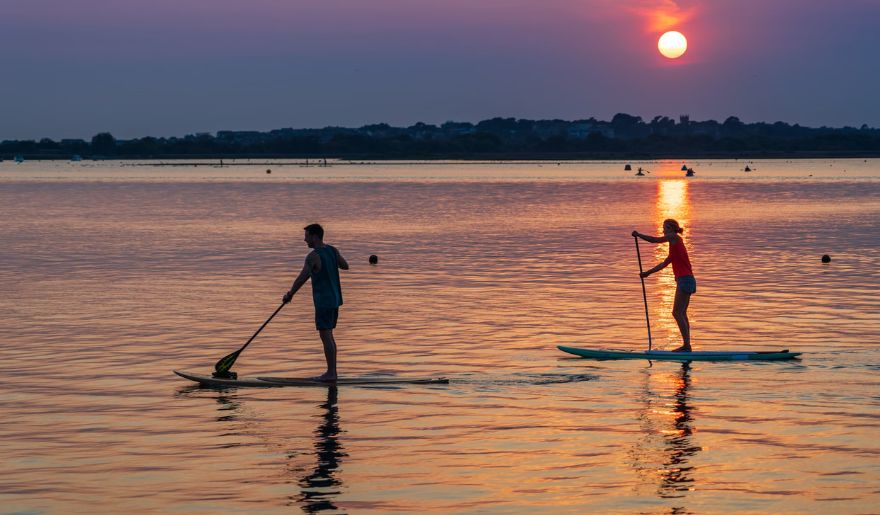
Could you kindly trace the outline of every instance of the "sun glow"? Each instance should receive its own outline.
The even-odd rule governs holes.
[[[687,48],[687,41],[684,35],[676,31],[668,31],[661,36],[658,41],[658,48],[661,54],[666,57],[672,59],[678,58],[686,52]]]

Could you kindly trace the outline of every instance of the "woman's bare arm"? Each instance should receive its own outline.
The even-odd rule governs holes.
[[[656,266],[646,271],[641,273],[641,277],[646,277],[661,270],[667,266],[671,263],[671,259],[667,257],[665,260]]]
[[[632,236],[637,237],[649,242],[656,243],[660,243],[672,241],[670,236],[665,235],[657,237],[640,233],[636,231],[633,231]]]

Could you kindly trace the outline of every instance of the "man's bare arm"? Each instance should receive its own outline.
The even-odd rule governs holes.
[[[303,268],[293,283],[290,289],[283,298],[284,303],[289,302],[296,293],[309,279],[312,272],[320,270],[320,259],[315,252],[311,252],[306,258]]]
[[[349,270],[349,264],[341,254],[339,250],[334,247],[335,251],[336,249],[336,254],[337,258],[338,268],[345,270]]]

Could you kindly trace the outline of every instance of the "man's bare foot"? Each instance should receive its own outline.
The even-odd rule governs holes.
[[[313,380],[324,382],[334,382],[338,379],[336,374],[332,374],[328,372],[325,372],[325,373],[319,376],[314,377]]]
[[[692,352],[692,349],[690,345],[684,345],[671,351],[669,352]]]

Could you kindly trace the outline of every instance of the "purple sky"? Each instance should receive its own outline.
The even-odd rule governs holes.
[[[475,121],[496,116],[531,118],[610,118],[619,111],[641,116],[690,114],[692,119],[723,119],[733,114],[746,121],[784,121],[812,126],[880,126],[880,0],[858,0],[442,0],[3,0],[0,22],[0,139],[88,137],[105,130],[119,137],[164,136],[223,130],[264,130],[286,127],[358,126],[381,122],[407,126],[416,122]],[[681,30],[689,39],[689,51],[676,62],[659,57],[655,42],[664,29]]]

